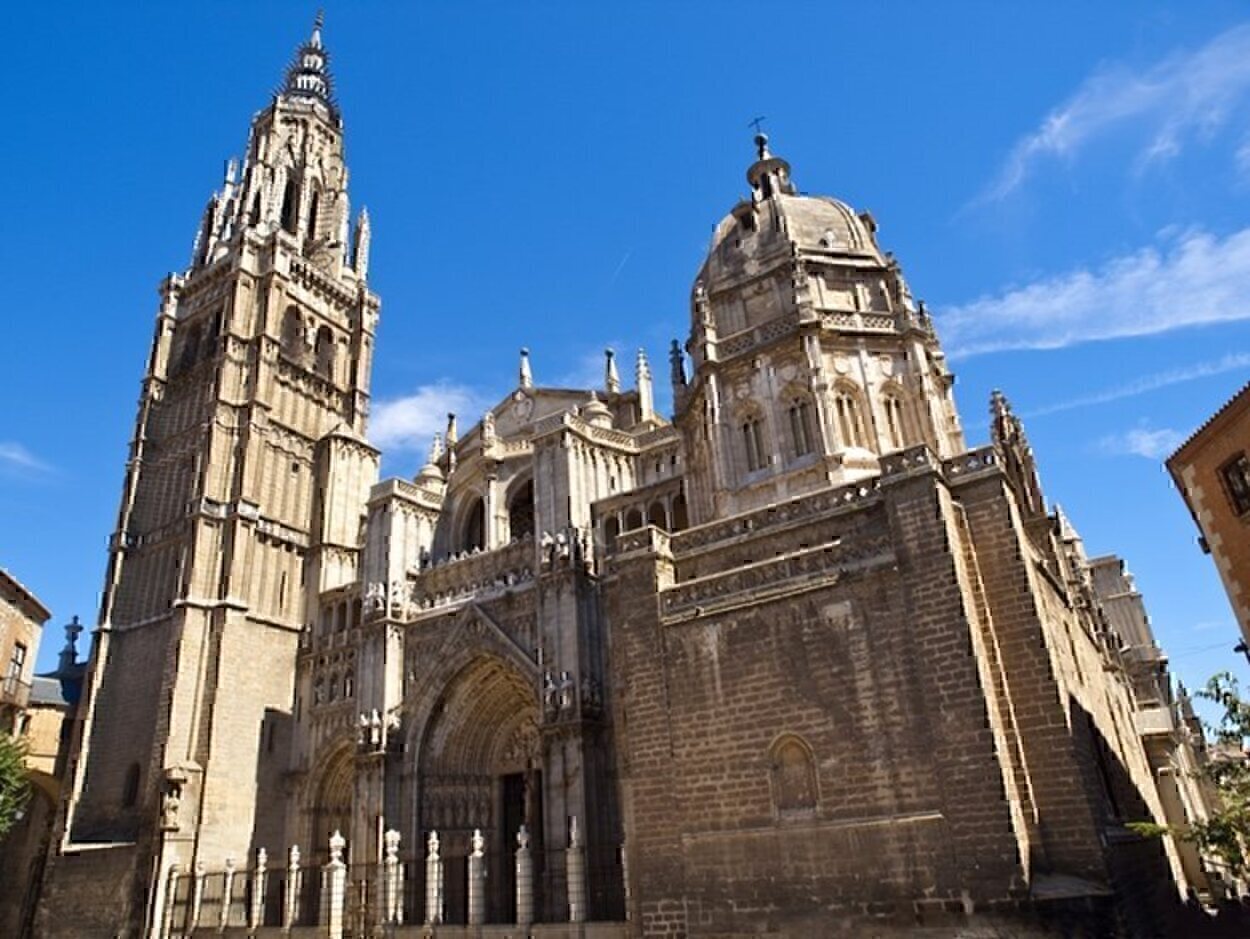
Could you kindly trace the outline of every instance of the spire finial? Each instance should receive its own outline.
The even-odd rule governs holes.
[[[533,384],[532,373],[529,358],[529,352],[528,348],[522,347],[520,351],[519,376],[519,383],[521,388],[525,389],[532,388]]]
[[[654,394],[652,376],[648,360],[644,349],[639,347],[635,365],[635,376],[639,399],[640,420],[646,421],[654,418]]]
[[[322,40],[323,12],[319,11],[314,21],[313,28],[308,40],[298,50],[287,70],[283,94],[295,98],[310,98],[321,102],[329,108],[333,117],[337,120],[337,110],[333,102],[332,81],[328,68],[328,53],[324,50]]]
[[[321,48],[321,33],[324,23],[324,9],[319,9],[315,16],[312,33],[311,34],[309,44],[316,48]]]
[[[604,350],[605,360],[605,389],[610,394],[615,394],[620,392],[620,380],[615,358],[614,350],[607,348]]]
[[[760,116],[750,121],[748,125],[755,128],[756,132],[754,139],[757,155],[757,159],[748,170],[747,175],[748,181],[759,197],[768,198],[777,193],[794,194],[796,190],[790,179],[790,167],[787,161],[772,154],[768,147],[769,137],[760,129],[765,117]]]

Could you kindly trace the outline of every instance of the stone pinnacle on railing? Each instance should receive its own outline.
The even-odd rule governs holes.
[[[233,883],[235,875],[235,862],[233,857],[227,857],[225,861],[223,879],[223,891],[218,925],[220,931],[224,931],[229,924],[233,892]]]
[[[252,930],[257,930],[263,923],[264,901],[267,883],[267,851],[263,846],[257,850],[256,864],[252,877],[252,891],[249,924]]]
[[[198,925],[202,905],[206,873],[203,861],[197,861],[194,866],[190,926],[189,931],[193,932]]]
[[[439,839],[436,831],[431,831],[427,842],[425,925],[435,925],[441,923],[443,918],[443,876],[442,863],[439,853]]]
[[[385,923],[390,924],[402,924],[404,919],[403,900],[403,869],[398,857],[401,837],[397,830],[392,829],[385,832],[383,839],[384,843]]]
[[[568,888],[569,921],[573,923],[585,922],[586,916],[585,852],[581,833],[576,816],[570,816],[569,843],[566,855],[566,876]]]
[[[288,855],[287,875],[283,926],[285,930],[289,932],[299,919],[302,876],[300,851],[297,845],[291,845]]]
[[[472,850],[468,860],[468,925],[479,926],[485,922],[485,876],[484,839],[480,829],[474,829],[471,842]]]
[[[340,831],[335,830],[329,840],[330,859],[323,869],[323,917],[327,939],[343,939],[343,918],[346,883],[346,865],[342,859],[342,855],[346,842]]]
[[[517,926],[528,927],[533,924],[533,861],[529,846],[530,838],[526,825],[521,825],[516,838],[518,845],[515,856],[516,870],[516,906]]]

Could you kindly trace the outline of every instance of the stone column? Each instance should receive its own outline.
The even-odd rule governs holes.
[[[573,923],[585,922],[586,916],[585,852],[581,833],[576,816],[572,816],[570,820],[569,843],[566,853],[566,873],[569,909],[569,921]]]
[[[179,865],[175,863],[169,866],[162,915],[163,931],[160,936],[170,936],[174,933],[173,914],[177,896],[177,889],[179,877]],[[178,931],[180,932],[187,928],[186,916],[188,911],[183,910],[184,921],[178,925]]]
[[[330,860],[323,869],[323,904],[322,917],[328,939],[343,939],[344,906],[346,883],[346,865],[342,859],[342,852],[347,842],[337,829],[331,836],[329,842]]]
[[[225,861],[225,868],[223,876],[223,891],[218,925],[220,931],[224,931],[229,924],[230,915],[232,906],[233,887],[235,872],[235,860],[229,857]]]
[[[431,831],[428,840],[426,866],[426,889],[425,922],[426,926],[440,924],[443,919],[443,898],[442,863],[439,853],[439,839],[436,831]]]
[[[302,872],[300,866],[300,852],[297,845],[292,845],[289,850],[286,888],[284,900],[284,915],[283,926],[288,932],[298,921],[300,912],[299,908],[302,882]]]
[[[387,924],[402,924],[404,917],[402,901],[403,870],[398,858],[401,835],[397,830],[391,829],[384,833],[384,913],[383,922]]]
[[[472,838],[472,852],[468,860],[468,925],[479,926],[485,923],[485,876],[484,839],[480,830],[475,828]]]
[[[264,908],[264,902],[267,885],[267,850],[261,846],[257,853],[256,864],[252,877],[252,891],[249,923],[252,930],[256,930],[263,924]]]
[[[529,847],[530,837],[526,827],[522,825],[517,835],[518,847],[516,853],[516,908],[517,926],[529,927],[534,921],[533,908],[533,861]]]

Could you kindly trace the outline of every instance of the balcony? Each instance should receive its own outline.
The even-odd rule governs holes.
[[[5,708],[25,709],[28,703],[32,684],[21,679],[20,675],[8,675],[0,683],[0,707]]]

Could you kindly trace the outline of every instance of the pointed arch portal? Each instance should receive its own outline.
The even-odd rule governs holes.
[[[462,859],[468,856],[473,829],[480,829],[486,838],[489,865],[487,906],[495,921],[512,921],[515,911],[515,868],[511,862],[517,830],[524,823],[537,843],[542,833],[542,789],[538,691],[516,667],[492,655],[480,655],[453,677],[434,707],[419,749],[417,767],[420,775],[417,843],[423,843],[428,831],[438,830],[443,847],[447,922],[465,922],[466,870]]]

